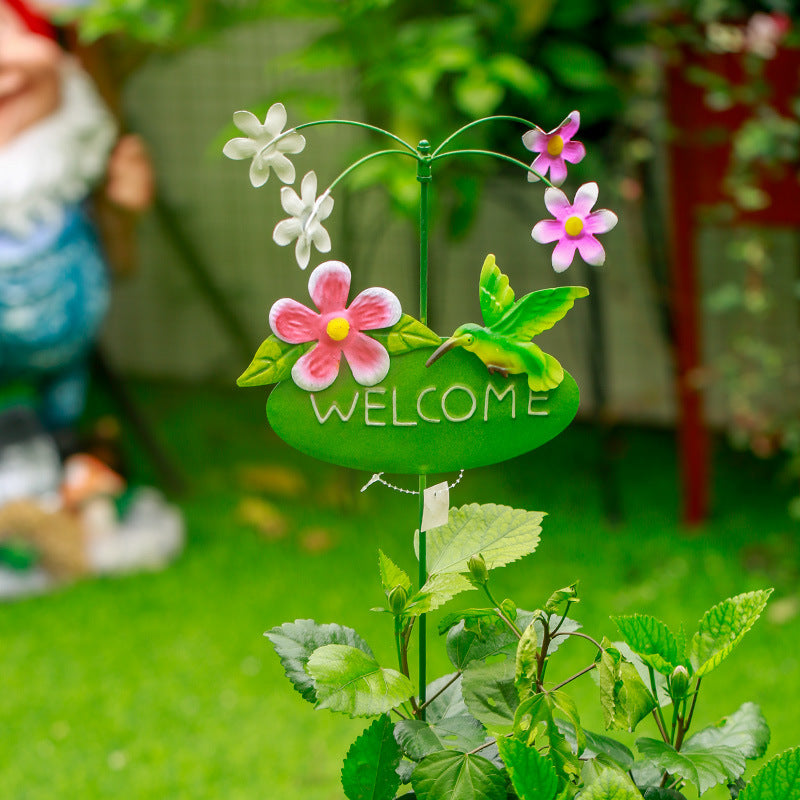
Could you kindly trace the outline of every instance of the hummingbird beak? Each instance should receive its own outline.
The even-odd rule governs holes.
[[[429,367],[445,353],[452,349],[453,347],[462,345],[465,337],[451,337],[441,344],[432,354],[426,362],[426,367]]]

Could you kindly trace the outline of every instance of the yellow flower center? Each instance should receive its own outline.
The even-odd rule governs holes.
[[[565,221],[564,226],[565,232],[570,236],[578,236],[583,231],[584,223],[580,217],[576,216],[571,216]]]
[[[564,148],[564,139],[559,135],[557,134],[550,137],[547,144],[547,151],[549,155],[554,157],[560,155]]]
[[[341,317],[337,317],[330,320],[327,325],[326,330],[329,337],[335,341],[342,341],[349,335],[350,326],[347,320]]]

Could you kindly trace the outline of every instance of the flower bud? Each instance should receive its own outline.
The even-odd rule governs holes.
[[[407,590],[401,585],[395,585],[388,594],[388,601],[389,607],[393,614],[398,615],[404,610],[408,597]]]
[[[685,666],[679,665],[673,671],[670,677],[670,692],[674,701],[682,700],[686,695],[689,685],[690,680],[688,671]]]
[[[486,566],[484,558],[480,553],[468,559],[467,565],[472,577],[478,585],[485,585],[488,581],[488,570]]]

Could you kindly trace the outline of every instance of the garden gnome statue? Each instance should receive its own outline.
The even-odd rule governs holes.
[[[56,44],[54,31],[43,12],[28,0],[0,0],[0,397],[18,382],[34,388],[42,421],[53,431],[68,430],[83,410],[87,383],[87,357],[108,306],[108,275],[100,246],[88,214],[87,199],[99,185],[111,202],[131,211],[143,210],[152,200],[153,184],[150,164],[139,139],[127,135],[118,140],[116,123],[80,64]]]

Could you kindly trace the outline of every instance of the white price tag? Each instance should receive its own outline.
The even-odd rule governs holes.
[[[448,522],[449,508],[449,487],[447,482],[443,482],[425,489],[423,497],[423,510],[421,530],[426,531],[444,525]]]

